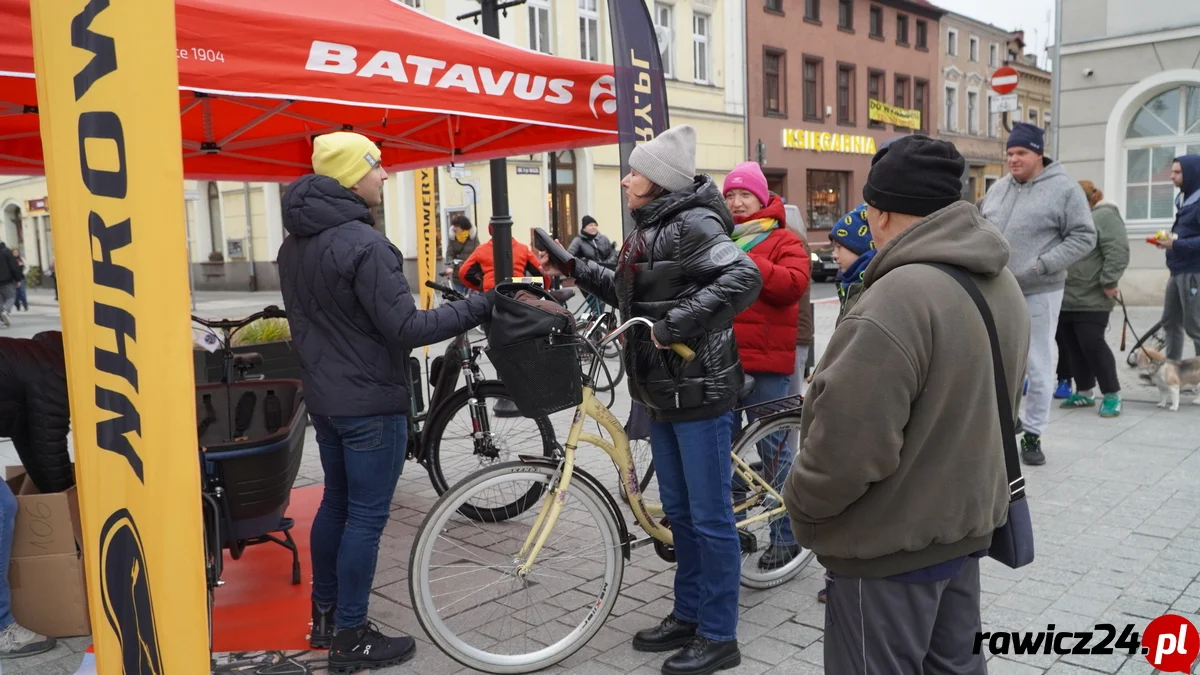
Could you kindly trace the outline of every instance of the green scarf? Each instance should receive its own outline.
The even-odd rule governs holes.
[[[771,218],[761,218],[748,221],[736,226],[731,234],[731,239],[745,252],[749,251],[768,237],[772,231],[780,226],[779,220]]]

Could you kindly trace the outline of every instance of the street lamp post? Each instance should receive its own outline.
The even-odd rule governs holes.
[[[506,158],[490,160],[490,179],[492,203],[492,214],[490,220],[491,235],[493,240],[494,274],[496,282],[511,279],[512,267],[512,228],[513,222],[509,209]],[[480,16],[482,23],[482,30],[485,35],[498,39],[500,35],[499,24],[499,14],[501,10],[518,3],[502,2],[498,0],[480,0],[481,4]]]

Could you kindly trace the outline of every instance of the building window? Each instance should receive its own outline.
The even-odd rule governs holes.
[[[989,66],[994,67],[998,67],[998,45],[992,43],[989,48]]]
[[[661,58],[665,77],[674,77],[673,18],[673,6],[661,3],[654,3],[654,14],[655,26],[661,54]]]
[[[988,98],[989,104],[988,113],[988,136],[994,138],[998,138],[1000,134],[999,132],[1000,126],[1000,117],[1002,113],[994,112],[993,107],[995,95],[989,94]]]
[[[830,229],[847,212],[848,174],[844,172],[809,170],[806,172],[808,192],[807,206],[809,227],[816,229]]]
[[[211,251],[215,257],[218,253],[224,259],[224,249],[220,203],[220,195],[216,181],[210,181],[207,186],[208,214],[211,243]]]
[[[552,53],[551,37],[550,8],[548,0],[530,0],[527,4],[528,14],[528,24],[530,49],[548,54]]]
[[[818,23],[820,22],[820,0],[804,0],[805,4],[805,20]]]
[[[901,14],[897,16],[897,34],[896,43],[905,46],[909,45],[908,24],[908,16]]]
[[[819,59],[806,57],[803,62],[803,91],[804,119],[811,121],[822,122],[824,105],[822,93],[823,87],[822,77],[823,61]]]
[[[957,41],[958,35],[957,31],[953,29],[948,29],[947,38],[947,55],[952,56],[957,56],[958,52],[958,45]]]
[[[894,106],[901,108],[907,108],[907,91],[909,83],[909,76],[901,75],[896,75],[894,82]]]
[[[916,23],[916,41],[915,46],[919,49],[927,49],[928,29],[927,21],[919,20]]]
[[[1043,118],[1043,126],[1048,133],[1051,129],[1051,111],[1044,111],[1042,116]]]
[[[592,61],[599,61],[599,23],[598,0],[579,0],[579,17],[580,55],[582,59]]]
[[[967,91],[967,121],[968,133],[975,135],[979,133],[978,110],[979,93],[975,91]]]
[[[957,95],[958,91],[957,87],[945,86],[945,105],[944,122],[945,128],[949,131],[958,131],[958,100]]]
[[[855,107],[855,66],[847,64],[838,64],[838,124],[854,125],[855,121],[854,113]]]
[[[783,0],[766,0],[764,8],[767,11],[782,14],[784,13],[783,6]]]
[[[785,115],[784,102],[784,81],[785,57],[784,53],[769,50],[764,52],[764,114]]]
[[[928,82],[921,80],[916,80],[914,83],[913,107],[920,112],[920,126],[919,131],[924,133],[930,128],[928,117]]]
[[[414,8],[420,9],[421,5],[421,0],[402,0],[403,4],[407,5]]]
[[[838,0],[838,28],[845,30],[853,30],[853,4],[854,0]]]
[[[883,10],[881,6],[872,5],[869,9],[869,36],[882,39],[883,37]]]
[[[711,18],[707,15],[696,13],[693,17],[693,44],[694,78],[697,83],[710,84],[710,32]]]
[[[1039,114],[1038,110],[1034,108],[1030,108],[1028,112],[1028,122],[1034,126],[1038,126],[1039,120]]]
[[[979,38],[972,36],[969,39],[969,60],[972,62],[979,62]]]
[[[884,90],[885,84],[885,72],[877,70],[868,70],[868,99],[886,103],[886,95]],[[884,127],[883,123],[870,119],[868,115],[868,128],[880,129]]]

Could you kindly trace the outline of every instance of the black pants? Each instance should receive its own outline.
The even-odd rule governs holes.
[[[1117,393],[1120,389],[1116,369],[1116,363],[1105,336],[1111,313],[1100,311],[1060,311],[1056,340],[1059,352],[1058,380],[1074,380],[1077,390],[1086,391],[1094,388],[1098,381],[1102,394]]]

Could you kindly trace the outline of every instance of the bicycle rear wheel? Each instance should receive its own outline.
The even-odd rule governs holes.
[[[771,544],[799,546],[792,535],[788,514],[784,514],[739,527],[743,545],[741,580],[743,586],[756,589],[771,588],[782,584],[796,576],[815,556],[812,551],[802,547],[785,564],[768,566],[764,564],[763,554]],[[798,437],[801,425],[801,417],[799,413],[763,418],[746,427],[733,441],[733,453],[749,466],[752,471],[771,485],[781,495],[784,481],[791,466],[787,443]],[[782,505],[782,500],[743,479],[735,469],[733,480],[733,499],[739,522],[772,511]]]
[[[1141,353],[1143,346],[1161,352],[1165,349],[1166,341],[1166,332],[1164,328],[1164,324],[1161,320],[1156,323],[1141,336],[1129,351],[1126,360],[1128,366],[1133,367],[1137,367],[1138,354]]]
[[[435,504],[417,531],[409,563],[410,598],[421,627],[444,653],[465,666],[491,673],[529,673],[559,663],[586,644],[603,624],[615,605],[623,576],[624,562],[620,528],[610,499],[577,473],[568,491],[558,498],[564,509],[529,573],[522,579],[516,572],[525,559],[518,554],[542,508],[510,513],[502,522],[478,522],[462,516],[463,505],[496,502],[501,510],[517,496],[535,491],[547,495],[560,477],[555,466],[545,463],[508,462],[481,470],[449,490]]]

